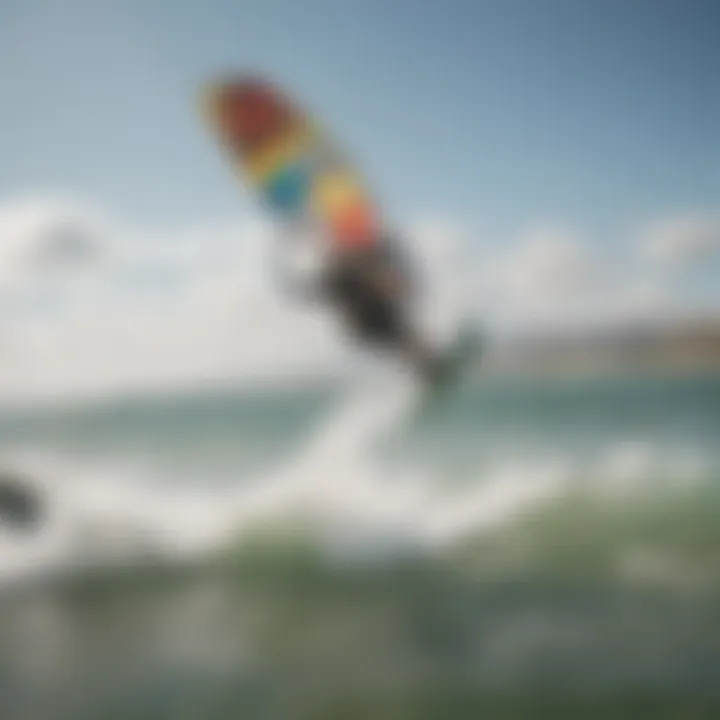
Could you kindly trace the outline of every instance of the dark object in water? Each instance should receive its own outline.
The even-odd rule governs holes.
[[[24,475],[8,471],[0,471],[0,525],[7,524],[16,529],[29,530],[36,528],[40,523],[42,515],[42,504],[37,490],[30,479]]]

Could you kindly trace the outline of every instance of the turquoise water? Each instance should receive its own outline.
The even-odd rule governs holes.
[[[0,591],[0,716],[4,718],[467,717],[715,717],[720,705],[720,377],[489,379],[473,384],[421,423],[410,423],[407,399],[386,389],[369,399],[360,388],[315,385],[299,390],[228,390],[154,399],[137,398],[84,408],[4,413],[0,419],[0,457],[6,466],[25,471],[48,512],[42,528],[22,538],[3,528]]]
[[[643,443],[654,452],[700,455],[711,461],[717,459],[720,422],[720,377],[677,377],[644,378],[494,379],[465,388],[463,393],[450,398],[437,412],[414,425],[401,420],[390,431],[397,452],[430,462],[448,456],[480,460],[489,456],[508,457],[526,453],[532,460],[550,455],[568,457],[602,451],[631,443]],[[330,416],[348,389],[315,385],[308,388],[271,391],[235,389],[152,399],[133,398],[86,408],[0,413],[0,451],[11,451],[24,446],[81,457],[153,460],[186,469],[188,460],[198,462],[200,483],[207,481],[207,469],[222,465],[237,482],[247,467],[262,461],[263,469],[297,449],[326,417]]]

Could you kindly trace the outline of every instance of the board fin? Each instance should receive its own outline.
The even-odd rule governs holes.
[[[416,414],[417,418],[426,416],[433,411],[466,376],[468,371],[472,368],[481,357],[482,347],[482,336],[478,328],[473,325],[465,325],[459,331],[456,337],[448,348],[442,354],[436,370],[423,388]]]

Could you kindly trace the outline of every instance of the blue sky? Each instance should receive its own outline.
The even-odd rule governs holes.
[[[393,216],[445,216],[471,229],[500,237],[536,220],[564,221],[598,237],[613,237],[630,222],[665,213],[713,210],[720,202],[720,6],[712,0],[351,0],[103,0],[5,0],[0,9],[0,197],[43,190],[72,191],[134,219],[174,223],[230,215],[250,209],[252,204],[222,162],[196,115],[195,96],[201,82],[223,69],[252,67],[268,72],[296,92],[352,151]]]
[[[720,310],[720,4],[712,0],[106,0],[0,0],[0,339],[6,349],[1,361],[0,396],[84,391],[221,376],[334,357],[341,343],[317,312],[297,307],[279,292],[266,263],[267,237],[250,219],[258,209],[222,157],[199,116],[197,101],[202,84],[225,70],[255,68],[287,86],[353,154],[392,218],[411,229],[417,264],[429,277],[430,315],[447,322],[461,305],[498,330],[658,320]],[[70,212],[100,249],[100,264],[46,271],[41,261]]]

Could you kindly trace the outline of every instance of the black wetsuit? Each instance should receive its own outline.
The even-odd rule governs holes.
[[[438,359],[415,332],[410,308],[416,295],[417,283],[406,258],[391,239],[385,239],[370,246],[355,250],[342,250],[329,257],[318,283],[312,286],[299,286],[295,283],[289,283],[296,295],[307,298],[320,298],[329,303],[340,315],[350,335],[364,343],[400,352],[426,381],[434,378],[439,370]]]
[[[379,344],[388,345],[404,343],[410,335],[407,304],[410,284],[407,269],[401,266],[394,248],[384,242],[362,251],[342,255],[330,262],[323,275],[323,290],[325,295],[342,314],[351,333],[360,339]]]

